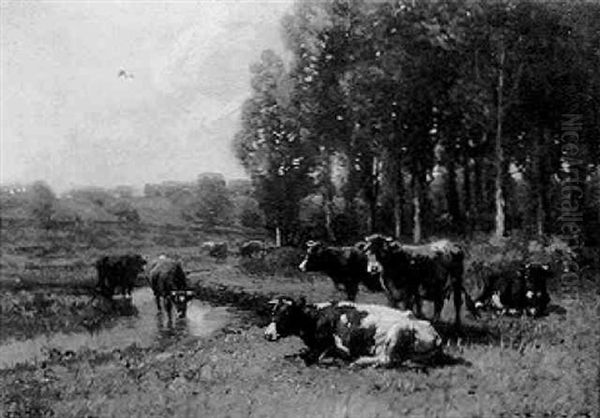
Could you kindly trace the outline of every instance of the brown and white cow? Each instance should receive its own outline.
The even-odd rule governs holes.
[[[463,286],[463,267],[464,253],[461,247],[447,240],[442,240],[423,245],[404,245],[390,238],[376,234],[366,238],[367,244],[365,248],[369,261],[368,268],[369,273],[379,272],[390,306],[395,307],[402,301],[406,308],[413,308],[418,317],[422,317],[421,298],[434,301],[434,320],[439,320],[446,296],[452,292],[455,310],[455,324],[458,328],[461,322],[460,313],[462,302],[462,294],[464,294],[466,305],[473,316],[478,317],[478,313],[473,302]]]
[[[417,319],[411,311],[401,311],[380,305],[360,304],[349,302],[331,302],[316,304],[308,304],[302,299],[296,300],[286,297],[281,297],[269,302],[273,305],[271,321],[265,331],[265,338],[272,341],[292,335],[299,336],[309,349],[306,358],[307,364],[317,362],[328,356],[341,358],[359,366],[388,366],[397,365],[409,359],[414,361],[425,360],[441,352],[441,338],[429,321]]]

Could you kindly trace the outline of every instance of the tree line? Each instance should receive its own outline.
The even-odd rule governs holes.
[[[285,58],[267,49],[250,68],[252,93],[242,108],[241,127],[234,140],[235,152],[252,179],[255,197],[264,211],[267,226],[281,233],[284,242],[298,243],[308,235],[301,216],[303,201],[317,202],[320,208],[313,220],[320,226],[310,232],[333,242],[349,241],[375,231],[419,241],[436,234],[469,235],[477,231],[492,232],[499,238],[517,230],[534,235],[560,234],[573,243],[598,240],[600,196],[600,4],[596,2],[497,1],[488,3],[466,0],[432,1],[393,1],[329,0],[321,2],[298,2],[280,24],[286,47]]]

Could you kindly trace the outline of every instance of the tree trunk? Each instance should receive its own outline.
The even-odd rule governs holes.
[[[404,200],[404,182],[402,170],[398,161],[395,171],[394,184],[395,188],[394,199],[394,234],[397,239],[401,238],[402,232],[402,216]]]
[[[541,237],[545,232],[546,208],[546,194],[547,190],[546,185],[546,179],[544,163],[544,146],[546,138],[545,137],[545,129],[540,127],[539,137],[534,150],[535,165],[534,180],[536,184],[535,188],[536,192],[536,225],[537,235]]]
[[[479,153],[474,159],[474,182],[473,186],[474,204],[474,209],[475,209],[473,218],[475,225],[476,229],[481,228],[480,215],[484,209],[484,179],[482,171],[482,157]]]
[[[331,178],[332,168],[331,170],[332,158],[328,155],[324,155],[324,162],[323,185],[323,191],[322,195],[323,201],[323,208],[325,216],[325,226],[328,240],[331,242],[335,242],[335,236],[332,225],[333,211],[333,197],[334,193],[332,180]]]
[[[377,206],[377,202],[379,191],[379,162],[377,157],[373,155],[372,161],[371,174],[367,192],[366,196],[368,201],[369,208],[369,212],[367,220],[367,229],[370,233],[374,233],[376,226]]]
[[[466,229],[470,232],[472,228],[471,223],[471,216],[472,212],[471,203],[471,179],[470,158],[467,154],[464,159],[463,170],[463,179],[464,201],[464,206],[465,221]]]
[[[496,238],[502,238],[505,234],[505,224],[506,220],[505,209],[505,199],[503,191],[503,185],[504,157],[502,139],[503,104],[504,71],[505,51],[502,39],[499,46],[499,65],[498,74],[497,97],[497,102],[496,117],[497,121],[495,147],[496,160],[495,195],[496,212],[495,221],[495,234]]]
[[[457,189],[456,172],[455,170],[454,157],[452,154],[447,162],[447,165],[446,200],[447,198],[448,211],[451,218],[451,224],[453,229],[456,229],[459,225],[461,216],[460,212],[459,203],[459,199]]]
[[[414,213],[413,220],[414,224],[413,229],[413,243],[418,244],[421,240],[421,217],[420,198],[417,194],[413,198],[413,203]]]
[[[422,237],[421,212],[421,184],[420,179],[414,179],[413,196],[412,200],[414,213],[413,214],[413,242],[416,244],[420,242]]]

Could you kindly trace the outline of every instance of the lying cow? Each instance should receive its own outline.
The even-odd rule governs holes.
[[[104,256],[98,259],[95,264],[98,278],[97,288],[101,294],[111,299],[116,288],[120,287],[122,295],[127,297],[131,297],[131,293],[138,275],[143,272],[146,262],[140,254],[125,254],[123,255],[114,255]]]
[[[265,255],[266,250],[266,246],[262,241],[256,240],[249,240],[251,241],[246,241],[241,244],[239,248],[239,252],[241,257],[251,258],[255,256],[261,257]]]
[[[327,247],[320,242],[310,241],[307,244],[307,252],[305,258],[299,266],[300,271],[316,271],[323,272],[331,278],[336,288],[344,287],[348,300],[354,301],[358,292],[359,284],[362,283],[371,291],[379,291],[383,290],[379,281],[379,276],[370,274],[367,270],[368,265],[368,261],[367,257],[359,245],[355,246],[339,247]]]
[[[413,308],[418,317],[422,317],[421,298],[434,301],[434,320],[439,320],[445,299],[452,292],[455,310],[455,324],[458,328],[461,322],[460,313],[462,302],[462,294],[464,294],[467,308],[477,318],[478,313],[472,300],[463,287],[463,268],[464,252],[459,246],[447,240],[443,240],[424,245],[403,245],[390,238],[375,234],[366,238],[367,244],[365,248],[368,258],[368,272],[373,273],[380,273],[382,284],[385,289],[390,306],[395,307],[402,301],[406,308]]]
[[[188,287],[185,274],[180,263],[163,255],[161,256],[150,265],[148,272],[148,278],[155,297],[158,313],[162,312],[161,299],[168,316],[168,321],[172,320],[171,310],[174,305],[179,318],[185,317],[187,308],[188,301],[193,297],[193,293]]]
[[[265,338],[272,341],[292,335],[299,336],[308,347],[307,363],[318,362],[327,356],[336,357],[349,361],[354,365],[390,366],[399,364],[406,360],[425,360],[441,351],[441,338],[431,324],[427,321],[419,320],[409,311],[402,311],[378,305],[358,304],[350,302],[332,302],[317,304],[306,304],[303,298],[298,301],[285,297],[281,297],[270,302],[273,306],[271,321],[265,331]]]
[[[513,314],[525,312],[530,315],[536,317],[544,314],[550,301],[550,297],[547,290],[547,280],[552,276],[550,267],[546,264],[538,263],[528,263],[518,268],[514,268],[503,271],[490,269],[482,278],[483,286],[482,292],[475,302],[475,307],[480,308],[490,305],[495,309]]]

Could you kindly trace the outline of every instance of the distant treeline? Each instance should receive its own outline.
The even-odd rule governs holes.
[[[433,235],[455,234],[468,235],[475,231],[492,232],[501,237],[517,230],[530,235],[559,234],[574,245],[600,245],[600,27],[600,2],[495,1],[487,3],[468,0],[434,1],[368,1],[327,0],[318,2],[298,2],[281,23],[290,62],[267,49],[250,69],[252,94],[242,108],[242,126],[235,139],[236,154],[252,178],[254,194],[266,218],[266,226],[281,231],[284,242],[300,242],[307,236],[345,242],[378,231],[419,241]],[[312,212],[302,211],[307,200],[314,203]]]

